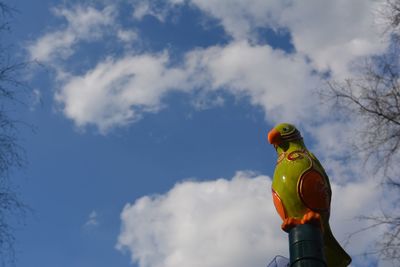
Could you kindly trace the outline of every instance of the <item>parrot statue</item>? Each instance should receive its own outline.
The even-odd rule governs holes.
[[[304,144],[303,139],[299,131],[293,125],[286,123],[281,123],[274,127],[268,134],[268,142],[273,145],[276,150],[278,157],[273,177],[272,190],[273,201],[276,209],[283,222],[281,227],[284,231],[288,232],[297,225],[306,223],[313,224],[320,228],[322,232],[324,248],[323,248],[328,267],[344,267],[350,264],[351,258],[340,245],[333,235],[329,225],[330,208],[331,198],[331,189],[329,179],[324,169],[317,158],[308,150]]]

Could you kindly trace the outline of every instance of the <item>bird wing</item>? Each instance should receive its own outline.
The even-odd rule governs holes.
[[[298,186],[298,193],[303,203],[310,209],[314,211],[321,212],[329,212],[330,208],[330,188],[329,183],[321,173],[312,167],[311,169],[302,174],[299,181]]]

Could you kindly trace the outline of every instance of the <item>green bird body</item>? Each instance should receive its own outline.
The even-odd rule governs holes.
[[[273,128],[268,135],[269,142],[275,146],[278,156],[278,158],[274,173],[272,185],[272,191],[274,204],[279,214],[283,221],[282,229],[288,231],[297,224],[310,223],[316,224],[320,226],[323,232],[324,250],[327,261],[328,267],[340,267],[349,265],[351,261],[350,257],[335,239],[331,231],[329,224],[331,193],[331,189],[328,177],[322,166],[318,160],[305,146],[302,138],[298,130],[292,124],[282,123]]]

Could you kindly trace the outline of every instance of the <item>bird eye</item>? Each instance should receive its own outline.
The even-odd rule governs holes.
[[[289,130],[288,129],[287,127],[283,127],[283,131],[285,132]]]

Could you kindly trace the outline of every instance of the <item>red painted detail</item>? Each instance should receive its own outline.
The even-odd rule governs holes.
[[[312,169],[306,172],[302,175],[298,184],[298,192],[301,199],[306,206],[312,210],[321,212],[322,211],[329,211],[330,207],[330,202],[331,196],[328,183],[324,177],[317,171]]]
[[[304,155],[305,154],[304,151],[300,150],[297,150],[292,152],[287,155],[287,159],[290,161],[294,161],[295,160],[304,158],[303,154]]]

